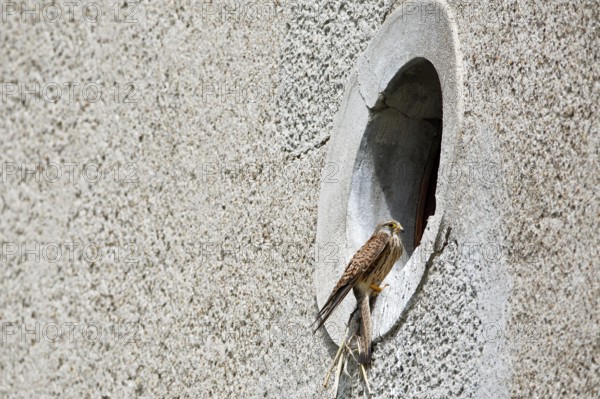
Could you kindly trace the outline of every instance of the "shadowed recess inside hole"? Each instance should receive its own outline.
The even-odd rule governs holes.
[[[438,75],[433,65],[424,58],[416,58],[405,64],[391,81],[372,110],[355,162],[348,211],[348,243],[356,248],[370,236],[378,223],[391,217],[398,220],[405,229],[402,239],[407,253],[400,262],[405,262],[418,245],[426,225],[427,218],[435,213],[435,192],[437,181],[442,130],[442,93]]]

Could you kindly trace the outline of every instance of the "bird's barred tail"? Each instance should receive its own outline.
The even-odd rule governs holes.
[[[370,299],[368,295],[363,295],[359,302],[360,313],[361,319],[361,345],[359,357],[359,363],[365,365],[371,362],[371,351],[372,329],[372,324],[370,308]]]

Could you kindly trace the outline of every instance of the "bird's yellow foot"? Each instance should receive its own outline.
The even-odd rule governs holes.
[[[370,285],[370,288],[376,292],[378,294],[385,288],[389,286],[390,285],[386,284],[382,287],[379,286],[375,284],[371,284],[373,285]]]

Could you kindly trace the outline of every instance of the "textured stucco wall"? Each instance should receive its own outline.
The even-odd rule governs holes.
[[[285,14],[276,17],[241,3],[213,1],[209,4],[184,1],[141,3],[138,12],[98,3],[104,13],[95,24],[80,6],[51,23],[40,6],[40,22],[2,2],[0,80],[3,92],[0,120],[2,176],[0,190],[2,258],[0,284],[0,392],[3,397],[260,397],[313,398],[331,394],[319,387],[336,348],[324,333],[312,335],[308,326],[317,312],[312,276],[315,256],[325,256],[314,244],[319,189],[330,130],[347,79],[375,31],[400,2],[324,2],[309,6],[279,2]],[[451,2],[462,48],[464,116],[456,162],[456,190],[448,197],[452,230],[445,252],[431,266],[402,324],[376,347],[370,378],[376,397],[444,398],[451,397],[597,397],[599,392],[598,239],[599,219],[598,116],[600,65],[597,61],[599,9],[597,2]],[[354,368],[340,388],[349,398],[366,395]],[[41,98],[23,92],[37,82]],[[56,85],[63,87],[61,98],[50,103]],[[39,162],[52,165],[27,173]],[[72,81],[74,99],[64,87]],[[63,256],[55,262],[57,247]]]

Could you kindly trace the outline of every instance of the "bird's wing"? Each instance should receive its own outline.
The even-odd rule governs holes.
[[[382,252],[389,241],[390,236],[384,233],[380,233],[372,236],[355,254],[350,261],[345,270],[322,309],[319,312],[316,321],[320,321],[315,331],[321,327],[353,287],[360,276],[366,271]]]

